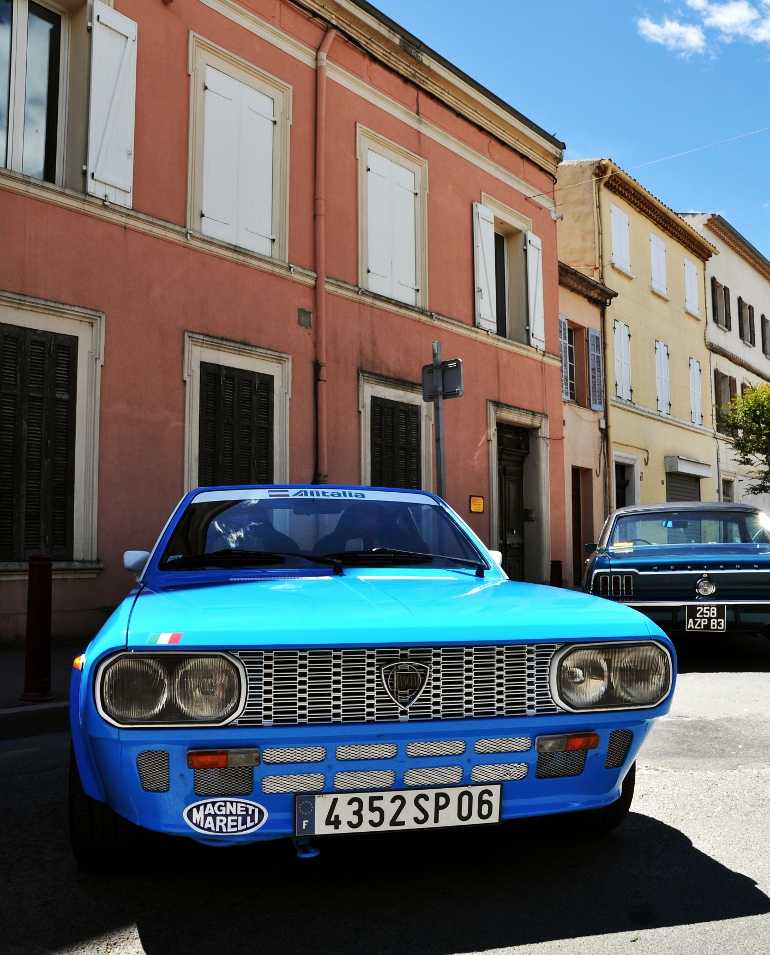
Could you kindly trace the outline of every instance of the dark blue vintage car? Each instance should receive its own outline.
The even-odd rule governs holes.
[[[647,615],[667,633],[718,633],[736,631],[770,634],[770,518],[758,508],[749,505],[700,502],[638,505],[619,509],[608,517],[595,551],[588,562],[583,587],[584,591],[631,606]]]

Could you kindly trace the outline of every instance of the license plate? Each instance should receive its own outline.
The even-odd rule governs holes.
[[[297,795],[295,801],[295,835],[329,835],[356,832],[366,832],[425,829],[491,824],[500,822],[501,796],[501,784],[379,792],[365,792],[338,794]]]
[[[705,605],[686,606],[686,631],[726,631],[726,606],[715,604],[703,604]]]

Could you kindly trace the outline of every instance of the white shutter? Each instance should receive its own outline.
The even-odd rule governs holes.
[[[589,328],[588,335],[589,381],[589,399],[591,409],[599,411],[604,410],[604,380],[602,346],[601,334],[598,330]]]
[[[562,396],[564,401],[570,401],[569,361],[568,340],[568,321],[566,316],[559,314],[559,337],[561,364],[562,390]]]
[[[663,405],[662,410],[664,414],[671,414],[670,391],[669,362],[669,350],[666,344],[661,343],[661,365],[663,389]]]
[[[652,289],[664,295],[667,295],[666,266],[666,254],[664,241],[654,234],[650,233],[651,280]]]
[[[631,269],[630,256],[629,222],[628,215],[615,205],[611,204],[612,262],[630,274]]]
[[[526,232],[527,287],[528,291],[528,310],[529,344],[545,351],[545,322],[543,292],[542,257],[541,239],[531,232]]]
[[[615,348],[616,392],[617,396],[625,400],[632,400],[631,376],[630,341],[630,329],[628,325],[616,320],[614,328]]]
[[[273,99],[247,85],[239,83],[238,174],[238,190],[236,211],[237,221],[237,232],[236,243],[240,246],[271,257],[275,238],[272,233],[273,203],[273,159],[275,119]]]
[[[475,289],[475,317],[477,326],[491,332],[497,332],[496,313],[496,285],[494,215],[491,211],[479,203],[473,202]]]
[[[391,163],[393,168],[392,185],[392,214],[393,218],[392,239],[393,286],[391,294],[393,298],[410,305],[416,305],[419,290],[416,279],[416,202],[415,175],[413,171],[395,163]]]
[[[701,426],[703,422],[701,380],[701,365],[699,361],[692,358],[689,359],[690,383],[691,419],[693,423]]]
[[[685,306],[688,311],[695,315],[699,315],[697,266],[685,257],[684,261],[685,283]]]
[[[204,112],[204,146],[201,233],[237,245],[238,168],[239,164],[238,133],[239,103],[239,82],[207,65],[206,70]]]
[[[392,173],[392,162],[369,149],[367,159],[368,249],[367,262],[369,291],[391,297],[392,273],[391,253],[392,243],[392,225],[390,211],[390,200]]]
[[[87,160],[87,192],[128,208],[132,207],[133,166],[136,78],[136,50],[137,24],[98,0],[94,0],[91,66],[88,151]]]

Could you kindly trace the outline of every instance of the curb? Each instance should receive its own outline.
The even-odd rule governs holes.
[[[62,701],[0,709],[0,740],[14,739],[54,732],[69,730],[70,726],[69,715],[69,705],[68,701]]]

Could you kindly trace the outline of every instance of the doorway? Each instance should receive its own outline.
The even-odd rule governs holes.
[[[525,580],[525,546],[523,498],[524,490],[524,461],[529,452],[529,432],[523,428],[497,423],[498,470],[498,484],[500,499],[500,522],[499,531],[500,549],[503,555],[503,568],[512,580]]]

